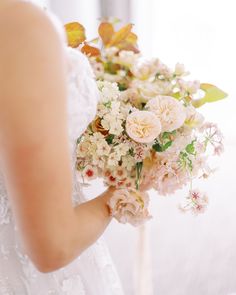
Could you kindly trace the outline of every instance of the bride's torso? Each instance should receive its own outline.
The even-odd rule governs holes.
[[[22,245],[14,219],[9,201],[4,179],[3,174],[0,167],[0,295],[23,295],[27,294],[34,295],[58,294],[79,295],[121,295],[122,293],[117,275],[106,248],[100,240],[76,260],[66,267],[50,274],[43,274],[38,272],[33,265],[26,254]],[[84,55],[77,50],[66,47],[66,40],[64,31],[62,26],[55,16],[47,12],[52,21],[55,25],[62,37],[62,46],[64,46],[68,70],[68,97],[67,101],[68,119],[68,135],[71,153],[71,167],[73,174],[73,188],[72,201],[74,205],[86,201],[76,177],[76,142],[87,126],[95,116],[98,97],[98,92],[91,68],[87,59]],[[0,11],[10,1],[2,0],[0,4]]]

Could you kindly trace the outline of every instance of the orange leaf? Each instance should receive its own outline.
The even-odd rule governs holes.
[[[79,23],[77,22],[73,22],[65,25],[65,27],[67,35],[68,45],[73,48],[75,48],[79,46],[80,44],[86,40],[85,32],[85,28]]]
[[[106,45],[109,43],[113,36],[115,32],[114,31],[113,25],[112,24],[107,22],[102,22],[104,23],[101,23],[98,29],[99,34],[105,46]]]
[[[100,56],[100,54],[101,54],[99,49],[95,47],[91,46],[87,44],[86,44],[82,47],[81,52],[83,53],[90,56]]]
[[[114,46],[120,43],[120,42],[125,40],[130,34],[133,26],[132,24],[129,24],[125,26],[115,33],[112,38],[108,45],[109,46]]]

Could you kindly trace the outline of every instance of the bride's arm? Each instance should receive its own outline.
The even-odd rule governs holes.
[[[64,54],[60,38],[54,27],[44,13],[29,4],[23,3],[13,5],[10,10],[5,9],[4,13],[0,13],[0,38],[1,42],[0,55],[0,119],[1,153],[8,190],[14,214],[28,254],[38,269],[43,272],[49,272],[64,266],[77,257],[101,235],[110,221],[109,212],[106,204],[111,194],[111,189],[93,200],[73,208],[71,200],[72,188],[72,180],[68,142],[67,127],[66,98],[66,69]]]

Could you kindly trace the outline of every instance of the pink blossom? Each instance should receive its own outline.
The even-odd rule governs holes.
[[[208,198],[206,194],[195,189],[196,190],[191,190],[190,189],[189,194],[186,199],[186,204],[183,206],[181,206],[179,207],[182,212],[185,212],[190,211],[194,214],[196,215],[200,213],[204,213],[208,204]]]
[[[151,218],[148,211],[149,198],[147,193],[141,192],[134,190],[121,189],[115,191],[112,196],[108,203],[108,205],[111,211],[111,215],[115,218],[121,223],[129,223],[133,225],[133,226],[137,226],[142,224]]]
[[[210,122],[206,122],[200,129],[199,127],[199,131],[202,132],[205,138],[205,142],[206,146],[209,142],[213,148],[213,149],[215,155],[220,155],[224,150],[223,139],[223,135],[216,124]]]
[[[151,167],[144,168],[144,170],[142,174],[141,189],[148,189],[153,188],[157,190],[160,195],[169,195],[173,193],[177,190],[182,188],[190,179],[190,177],[187,170],[181,167],[180,167],[177,156],[169,155],[168,158],[163,157],[159,154],[157,158]]]

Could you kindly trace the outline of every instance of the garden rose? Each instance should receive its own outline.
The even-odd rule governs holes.
[[[111,198],[108,203],[111,211],[111,215],[115,217],[119,222],[124,223],[129,223],[135,226],[140,225],[151,218],[148,211],[149,198],[147,193],[141,192],[135,190],[119,189],[121,190],[116,190]]]
[[[146,111],[135,111],[128,116],[126,122],[126,131],[127,133],[130,137],[131,138],[137,142],[142,143],[149,143],[153,141],[161,132],[161,126],[160,121],[152,112]]]
[[[183,125],[186,118],[186,113],[185,108],[179,101],[174,98],[170,96],[160,96],[160,95],[148,101],[148,102],[146,106],[148,110],[154,113],[160,121],[161,123],[162,128],[162,132],[166,131],[170,132],[177,129]]]

